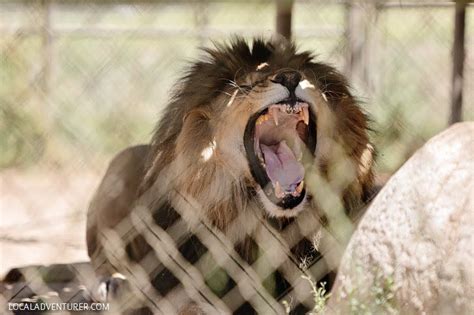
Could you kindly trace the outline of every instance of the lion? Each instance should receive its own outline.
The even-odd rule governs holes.
[[[274,300],[294,299],[290,292],[296,292],[298,302],[290,308],[298,311],[307,310],[309,288],[305,297],[292,286],[322,258],[316,240],[324,227],[331,231],[331,222],[341,221],[333,214],[342,209],[351,222],[355,221],[371,198],[374,190],[374,150],[369,139],[369,124],[367,116],[351,93],[346,79],[333,67],[316,61],[312,53],[298,50],[294,43],[280,39],[255,39],[249,42],[237,36],[230,42],[203,49],[203,58],[191,64],[184,76],[176,85],[173,96],[163,112],[150,144],[127,148],[113,159],[89,207],[87,227],[87,246],[91,261],[102,283],[98,291],[101,298],[122,300],[121,310],[132,295],[147,311],[159,313],[254,313],[283,312],[282,305]],[[326,264],[323,271],[313,272],[316,281],[335,268]]]

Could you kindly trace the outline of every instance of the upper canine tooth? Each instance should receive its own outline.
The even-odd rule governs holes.
[[[305,124],[308,125],[309,123],[309,112],[307,107],[304,107],[302,111],[303,119]]]
[[[297,161],[300,162],[301,162],[301,161],[303,157],[303,152],[301,152],[298,154]]]
[[[270,110],[270,114],[273,118],[275,125],[278,126],[278,107],[271,107]]]

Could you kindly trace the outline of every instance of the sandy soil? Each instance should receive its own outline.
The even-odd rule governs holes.
[[[34,264],[68,263],[88,260],[85,243],[85,229],[87,205],[100,180],[102,174],[89,171],[84,172],[47,170],[43,171],[29,171],[8,170],[0,172],[0,277],[11,268]]]

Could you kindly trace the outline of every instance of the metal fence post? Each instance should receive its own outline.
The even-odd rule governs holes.
[[[207,29],[209,22],[209,18],[208,14],[209,8],[209,4],[208,0],[202,0],[195,3],[194,8],[194,18],[197,31],[198,29],[198,34],[199,42],[200,46],[204,46],[208,38]]]
[[[277,0],[276,29],[277,33],[283,36],[288,39],[291,39],[292,12],[294,0]]]
[[[449,121],[449,124],[453,124],[462,120],[463,84],[463,74],[465,54],[465,26],[466,10],[467,0],[456,0],[455,15],[454,40],[453,45],[452,56],[453,60],[452,77],[451,100],[451,113]]]
[[[40,97],[41,101],[46,102],[49,95],[49,82],[51,73],[52,39],[51,33],[50,12],[50,0],[42,0],[40,9],[41,13],[41,27],[40,31],[42,50],[42,69],[40,77],[40,83],[41,91],[42,95]]]
[[[373,27],[377,14],[377,5],[376,1],[371,1],[367,2],[358,0],[348,0],[346,3],[346,31],[345,33],[347,46],[345,72],[347,76],[357,89],[364,93],[368,93],[372,91],[373,87],[370,70],[371,59],[373,58],[374,50]]]
[[[50,143],[47,139],[53,133],[54,115],[54,111],[51,110],[51,75],[53,63],[52,61],[53,49],[53,39],[51,31],[51,0],[42,0],[38,2],[39,19],[40,19],[38,32],[38,36],[40,40],[40,59],[41,69],[38,75],[37,88],[33,89],[32,91],[35,101],[35,109],[41,117],[41,141],[35,141],[35,147],[38,147],[37,152],[39,159],[49,155]]]

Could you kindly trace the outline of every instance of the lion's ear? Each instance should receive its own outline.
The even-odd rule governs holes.
[[[185,153],[193,155],[193,151],[200,152],[212,141],[212,128],[210,123],[211,115],[208,110],[200,108],[191,111],[185,114],[183,118],[183,125],[177,140],[176,147],[177,154]]]

